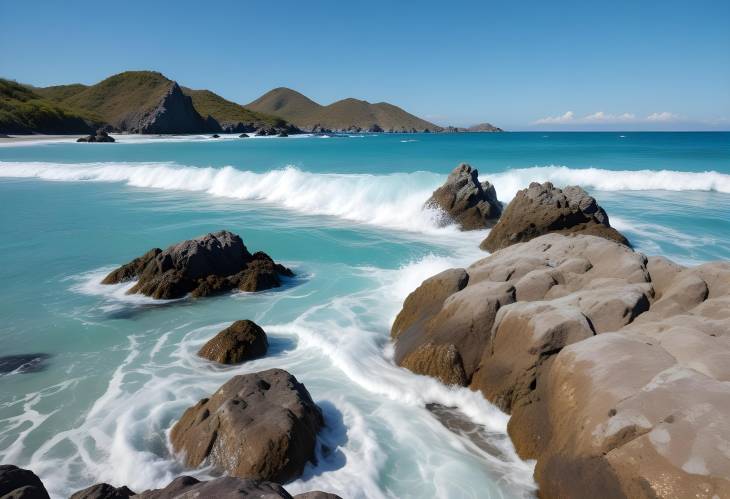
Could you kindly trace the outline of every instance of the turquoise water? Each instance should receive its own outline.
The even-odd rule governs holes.
[[[49,143],[0,147],[0,249],[2,256],[0,302],[3,355],[43,353],[50,355],[38,371],[0,375],[0,462],[29,467],[40,475],[55,498],[103,480],[138,490],[163,485],[182,472],[208,476],[209,470],[184,470],[169,452],[166,433],[185,408],[216,389],[232,375],[274,367],[286,368],[302,380],[324,411],[328,427],[320,438],[329,450],[287,489],[296,492],[319,488],[350,497],[519,497],[533,494],[532,463],[519,461],[505,435],[507,417],[470,391],[451,389],[393,366],[388,331],[404,297],[426,277],[445,268],[467,264],[485,254],[476,248],[487,232],[460,233],[453,228],[437,228],[421,204],[459,161],[468,161],[494,184],[503,202],[532,180],[585,185],[607,210],[613,223],[643,252],[665,255],[687,264],[730,257],[730,133],[511,133],[489,135],[400,135],[209,140],[205,138],[149,139],[122,136],[117,144]],[[124,294],[125,287],[98,284],[107,271],[149,249],[223,228],[239,233],[250,250],[263,250],[294,269],[298,276],[276,291],[164,303]],[[266,358],[229,368],[208,365],[194,355],[204,341],[234,320],[249,318],[261,324],[270,336],[271,352]],[[424,407],[430,401],[452,406],[481,425],[482,446],[445,428]]]

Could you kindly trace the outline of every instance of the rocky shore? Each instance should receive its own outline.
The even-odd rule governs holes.
[[[605,211],[581,189],[533,183],[513,199],[481,246],[495,252],[465,268],[446,270],[426,280],[408,296],[392,327],[396,363],[416,373],[435,377],[446,384],[470,387],[511,415],[508,431],[521,458],[537,460],[535,475],[541,498],[662,498],[685,497],[717,498],[730,496],[730,327],[730,262],[718,262],[687,268],[660,257],[648,257],[632,249],[624,236],[610,226]]]

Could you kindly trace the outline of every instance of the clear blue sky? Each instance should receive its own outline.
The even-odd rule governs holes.
[[[210,89],[233,101],[245,103],[276,86],[289,86],[324,104],[346,97],[391,102],[438,124],[466,125],[486,120],[509,129],[730,129],[730,0],[532,1],[348,2],[272,0],[261,2],[48,1],[0,1],[0,76],[40,86],[73,82],[94,83],[114,73],[131,69],[155,69],[189,87]]]

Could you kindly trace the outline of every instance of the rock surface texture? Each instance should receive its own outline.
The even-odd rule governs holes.
[[[407,299],[392,328],[397,362],[415,372],[479,390],[485,397],[512,415],[508,429],[519,455],[537,460],[535,475],[542,498],[619,498],[730,497],[730,262],[714,263],[686,268],[659,257],[647,257],[616,241],[590,235],[549,234],[500,250],[465,269],[450,269],[425,281]],[[416,354],[420,362],[408,362]]]
[[[71,495],[70,499],[128,499],[136,494],[126,486],[116,487],[106,483],[99,483],[77,492]]]
[[[190,293],[195,297],[206,296],[235,289],[253,292],[281,286],[280,276],[294,276],[289,269],[275,262],[264,252],[249,253],[239,236],[227,231],[220,231],[176,244],[164,250],[156,248],[111,272],[101,283],[112,284],[138,279],[137,283],[127,293],[140,293],[159,299],[172,299],[182,297]]]
[[[250,320],[239,320],[220,332],[210,340],[199,350],[198,355],[207,359],[224,364],[236,364],[265,355],[268,348],[268,341],[264,330]]]
[[[127,122],[120,128],[129,129],[144,134],[178,134],[220,131],[220,127],[215,120],[202,118],[193,105],[192,98],[184,94],[177,82],[171,82],[170,86],[156,107],[139,116],[129,117]]]
[[[236,376],[223,385],[209,398],[205,398],[186,410],[171,432],[171,440],[175,451],[183,453],[187,466],[198,466],[206,460],[228,474],[236,477],[285,483],[300,476],[306,463],[314,458],[317,432],[324,425],[321,411],[311,398],[305,387],[290,374],[280,369],[273,369],[262,372]]]
[[[49,495],[41,481],[32,471],[19,468],[13,465],[0,465],[0,499],[49,499]]]
[[[467,164],[461,164],[450,173],[445,183],[435,191],[426,203],[427,207],[438,208],[442,210],[444,215],[441,223],[445,225],[456,222],[463,230],[481,229],[494,226],[502,211],[501,203],[498,201],[494,187],[487,181],[480,183],[478,177],[478,171]]]
[[[569,234],[577,233],[595,235],[629,245],[628,240],[609,224],[608,214],[597,204],[595,199],[587,194],[581,187],[569,186],[563,189],[556,188],[549,181],[542,184],[532,182],[529,187],[518,192],[503,212],[501,217],[480,246],[482,249],[493,252],[516,243],[525,242],[544,234],[554,232]]]
[[[95,135],[91,135],[84,137],[79,138],[76,142],[104,142],[111,143],[116,142],[114,138],[108,135],[107,131],[100,129],[96,131]]]

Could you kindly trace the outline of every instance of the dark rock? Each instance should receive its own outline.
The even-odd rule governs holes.
[[[311,491],[304,493],[295,495],[293,499],[342,499],[341,497],[335,494],[319,491]]]
[[[207,359],[224,364],[236,364],[265,355],[268,348],[268,341],[264,330],[250,320],[239,320],[220,332],[210,340],[199,350],[198,355]]]
[[[114,487],[106,483],[99,483],[91,486],[85,489],[78,491],[71,495],[70,499],[127,499],[136,494],[126,486]]]
[[[501,213],[502,207],[497,198],[494,186],[487,181],[480,183],[478,177],[478,171],[467,164],[461,164],[452,171],[443,185],[434,191],[430,199],[426,202],[426,206],[443,210],[445,215],[442,220],[442,225],[453,223],[459,224],[463,230],[481,229],[494,226]]]
[[[204,398],[186,411],[172,429],[170,436],[175,451],[184,453],[187,466],[198,466],[206,460],[221,470],[235,477],[286,482],[300,476],[306,463],[314,458],[317,433],[323,425],[323,415],[303,385],[292,375],[280,369],[273,369],[262,372],[236,376],[223,385],[209,398]]]
[[[50,356],[49,354],[41,353],[36,353],[32,354],[21,354],[4,356],[0,357],[0,374],[10,373],[12,372],[25,373],[41,371],[44,367],[45,362]]]
[[[49,495],[41,481],[32,471],[19,468],[13,465],[0,465],[0,499],[49,499]]]
[[[220,126],[210,118],[207,120],[202,117],[193,106],[192,98],[184,94],[176,82],[172,82],[168,90],[154,109],[140,116],[129,117],[128,123],[124,123],[124,128],[135,128],[139,134],[177,134],[215,132],[221,131]]]
[[[97,130],[95,135],[91,135],[77,139],[77,142],[105,142],[109,143],[116,142],[114,138],[108,135],[107,131],[103,129]]]
[[[216,139],[221,137],[217,134],[214,134],[210,137]]]
[[[504,211],[498,222],[492,229],[487,237],[480,245],[482,249],[493,252],[519,242],[525,242],[544,234],[551,232],[570,234],[578,233],[598,236],[613,240],[629,246],[628,240],[621,234],[610,226],[608,216],[593,197],[589,196],[581,187],[569,186],[562,190],[553,186],[550,182],[540,184],[532,182],[528,188],[519,191]]]
[[[373,124],[373,125],[369,127],[367,131],[370,133],[382,133],[383,131],[382,127],[381,127],[377,124]]]
[[[281,137],[288,137],[288,134],[284,132],[281,132],[276,136]]]
[[[135,279],[139,280],[127,293],[140,293],[159,299],[170,299],[182,297],[189,293],[194,297],[208,296],[238,288],[243,291],[257,291],[281,286],[280,276],[293,276],[292,272],[284,266],[275,263],[269,256],[261,251],[251,255],[239,237],[227,231],[220,231],[173,245],[164,250],[156,248],[111,272],[101,283],[106,284],[114,284]]]
[[[208,481],[201,481],[189,476],[182,476],[177,478],[169,484],[165,488],[145,491],[135,496],[134,499],[191,499],[195,498],[206,499],[291,499],[291,495],[279,484],[271,482],[230,477],[223,477]]]
[[[278,132],[275,128],[271,127],[264,127],[266,126],[259,128],[256,132],[257,135],[262,136],[267,136],[276,135],[279,133]]]
[[[246,133],[241,133],[239,136],[239,138],[247,138],[250,136]]]

